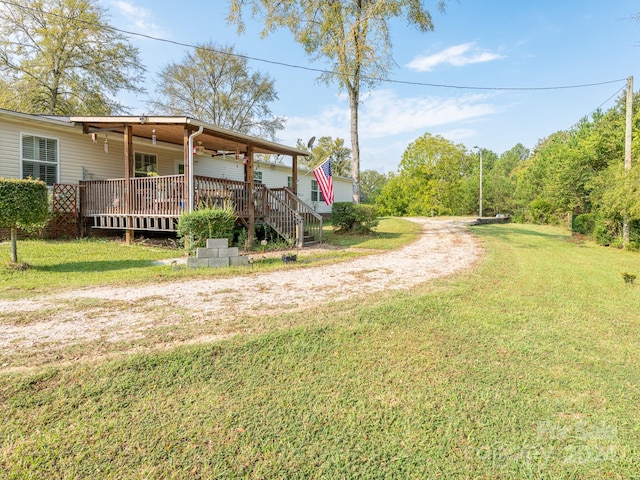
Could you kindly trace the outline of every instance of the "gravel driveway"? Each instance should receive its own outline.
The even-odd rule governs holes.
[[[242,314],[259,314],[266,310],[270,314],[307,308],[329,300],[341,300],[372,292],[405,289],[472,266],[481,252],[480,248],[464,222],[419,218],[411,218],[422,226],[422,232],[417,241],[398,250],[367,256],[329,265],[322,265],[226,278],[188,280],[133,287],[93,287],[19,301],[0,300],[0,312],[16,314],[42,312],[43,320],[23,325],[0,324],[0,353],[8,354],[43,344],[69,345],[75,342],[96,339],[111,341],[137,337],[146,328],[157,323],[157,318],[149,318],[144,309],[126,307],[132,305],[160,306],[165,315],[162,324],[172,324],[173,312],[177,311],[205,321],[221,321]],[[86,299],[84,308],[72,308],[80,299]],[[99,306],[102,301],[109,305],[106,312],[100,313]],[[95,305],[96,308],[87,309],[86,304]],[[114,299],[121,307],[113,307]],[[175,315],[175,324],[182,317]]]

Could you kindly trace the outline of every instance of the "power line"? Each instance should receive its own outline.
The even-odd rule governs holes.
[[[584,117],[581,118],[588,118],[601,108],[601,107],[607,103],[621,92],[625,90],[626,86],[617,90],[614,94],[609,97],[597,107]],[[580,124],[581,120],[579,120],[566,130],[572,130],[572,129]]]
[[[267,59],[240,54],[222,51],[205,46],[200,46],[117,28],[112,26],[75,19],[51,12],[40,12],[46,15],[57,17],[99,27],[123,34],[152,40],[193,49],[202,49],[214,53],[242,58],[247,60],[296,69],[337,76],[345,76],[339,72]],[[490,87],[441,84],[392,79],[383,79],[367,76],[362,76],[363,79],[396,84],[466,90],[489,91],[540,91],[574,89],[606,85],[626,81],[627,78],[584,84],[538,87]],[[0,0],[0,3],[29,11],[37,11],[37,10],[5,0]]]

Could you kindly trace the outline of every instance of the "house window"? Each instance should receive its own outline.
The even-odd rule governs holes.
[[[157,164],[157,155],[153,154],[149,154],[137,152],[135,154],[135,177],[144,177],[149,176],[150,173],[158,173]]]
[[[262,184],[263,183],[262,178],[262,171],[254,171],[254,183],[258,184]]]
[[[35,136],[31,135],[22,135],[22,178],[28,178],[39,179],[45,182],[49,187],[58,181],[58,140],[56,139]]]
[[[311,200],[314,201],[321,201],[322,199],[322,195],[319,188],[318,182],[315,180],[311,180]]]
[[[288,176],[287,179],[287,186],[288,188],[292,188],[293,186],[293,178],[292,176]]]

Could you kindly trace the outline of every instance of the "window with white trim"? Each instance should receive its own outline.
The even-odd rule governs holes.
[[[311,200],[314,201],[321,201],[322,199],[322,195],[319,188],[318,182],[315,180],[311,180]]]
[[[263,182],[262,171],[254,171],[254,183],[258,184],[262,184]]]
[[[43,181],[49,186],[51,186],[58,181],[58,140],[56,139],[36,136],[32,135],[22,135],[21,140],[22,174],[22,178],[28,178],[39,179]]]
[[[288,188],[292,188],[293,186],[293,177],[291,176],[287,176],[287,186]]]
[[[135,152],[135,177],[144,177],[149,176],[150,173],[158,173],[157,162],[157,155],[138,152]]]

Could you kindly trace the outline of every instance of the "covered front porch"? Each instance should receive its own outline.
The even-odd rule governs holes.
[[[71,121],[82,124],[84,133],[94,137],[99,134],[122,135],[123,149],[123,174],[121,178],[81,181],[81,214],[83,218],[89,218],[94,228],[126,230],[126,241],[131,242],[135,230],[175,231],[180,215],[204,206],[233,207],[239,220],[247,227],[250,242],[253,236],[255,225],[261,222],[268,224],[284,238],[301,246],[305,240],[321,241],[322,217],[297,197],[297,158],[307,152],[228,130],[187,117],[72,117]],[[134,169],[134,137],[137,148],[172,147],[182,158],[183,173],[177,175],[147,176]],[[254,181],[255,155],[291,156],[291,187],[270,188]],[[243,180],[196,175],[194,168],[196,154],[200,161],[215,162],[217,157],[229,155],[242,159]]]
[[[185,174],[159,177],[125,178],[81,182],[81,217],[91,219],[92,227],[104,229],[159,231],[176,232],[179,217],[187,210],[186,184],[187,180]],[[272,189],[260,184],[254,184],[252,191],[250,183],[202,176],[193,176],[195,209],[206,207],[233,208],[239,221],[249,228],[252,215],[254,223],[264,223],[270,226],[282,237],[300,246],[313,242],[320,242],[322,237],[322,217],[298,198],[289,187]]]

